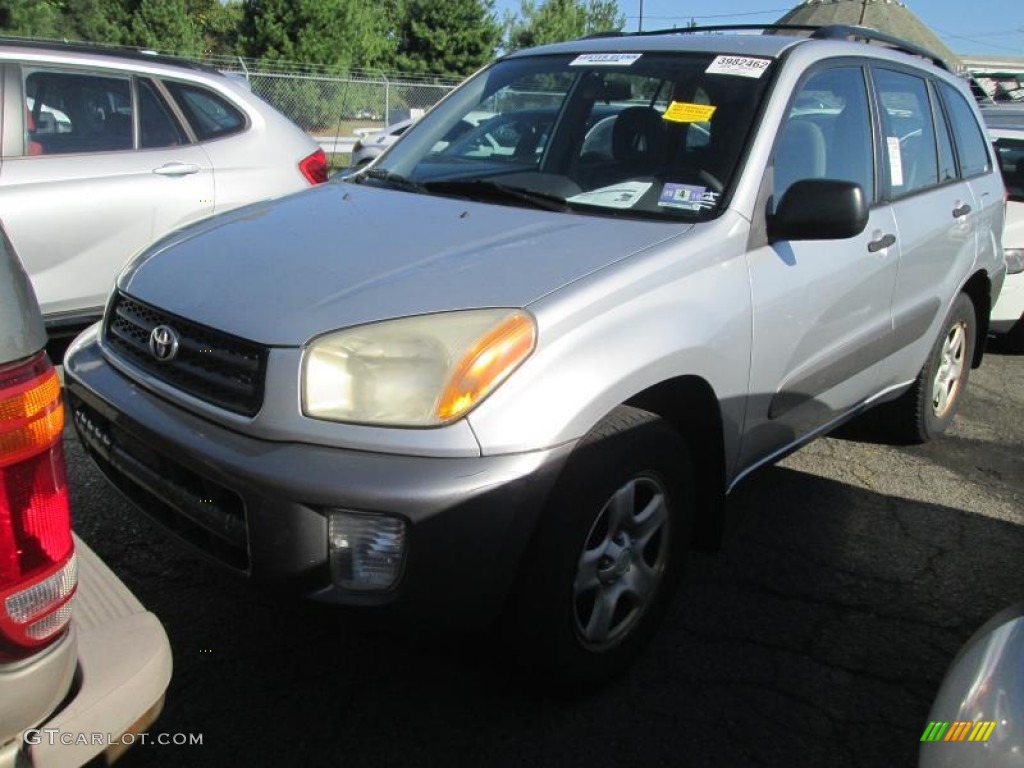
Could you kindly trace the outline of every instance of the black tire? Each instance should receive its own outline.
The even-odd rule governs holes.
[[[511,608],[511,637],[514,653],[534,681],[550,694],[575,695],[587,692],[624,671],[659,625],[681,576],[692,527],[693,493],[689,454],[685,442],[669,424],[647,411],[621,406],[604,419],[580,443],[569,458],[548,501],[524,564]]]
[[[977,320],[973,302],[964,294],[959,294],[942,326],[942,331],[932,348],[927,360],[911,388],[899,398],[888,405],[886,427],[889,434],[899,442],[914,444],[927,442],[941,434],[949,427],[957,411],[967,385],[977,339]],[[939,381],[940,370],[950,371],[956,368],[956,376],[945,381]],[[962,343],[957,341],[956,334],[963,334]]]

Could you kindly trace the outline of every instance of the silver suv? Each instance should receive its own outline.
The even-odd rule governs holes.
[[[890,429],[903,440],[924,441],[948,427],[981,351],[989,310],[1002,282],[1003,187],[974,105],[958,79],[897,41],[866,30],[825,28],[810,35],[643,34],[588,39],[511,54],[474,76],[417,123],[372,166],[337,183],[231,213],[168,236],[122,272],[103,321],[76,340],[65,361],[77,428],[89,452],[115,485],[187,541],[254,580],[284,584],[315,599],[362,606],[392,605],[441,619],[484,619],[504,609],[511,646],[536,670],[571,685],[593,684],[620,670],[660,620],[691,547],[714,547],[721,530],[725,494],[747,475],[875,404],[888,401]],[[494,115],[449,141],[467,114]]]

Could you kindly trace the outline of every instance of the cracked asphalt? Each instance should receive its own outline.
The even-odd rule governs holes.
[[[937,685],[957,650],[989,616],[1024,597],[1024,357],[992,354],[973,375],[952,432],[928,446],[898,447],[868,441],[856,425],[756,474],[730,496],[727,538],[718,555],[695,555],[667,622],[629,675],[589,698],[571,703],[542,699],[523,689],[498,647],[485,635],[421,638],[414,627],[384,624],[366,616],[320,606],[276,602],[181,548],[109,488],[69,434],[68,445],[76,530],[164,622],[174,650],[175,669],[165,709],[152,732],[203,734],[202,746],[137,746],[123,759],[122,766],[326,765],[341,766],[831,766],[912,766]]]

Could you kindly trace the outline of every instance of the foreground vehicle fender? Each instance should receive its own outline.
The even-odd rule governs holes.
[[[961,650],[949,668],[933,704],[921,741],[919,767],[924,768],[1018,768],[1024,765],[1024,604],[1018,604],[994,616],[977,631]]]
[[[81,577],[74,610],[73,627],[77,636],[79,685],[68,705],[48,721],[24,733],[22,741],[29,765],[39,768],[82,765],[102,753],[114,759],[127,747],[106,743],[119,741],[123,735],[145,732],[159,715],[172,669],[172,656],[167,636],[157,617],[146,609],[109,568],[79,538],[74,539]],[[95,743],[90,734],[104,734],[103,743]],[[80,739],[81,733],[91,737]]]

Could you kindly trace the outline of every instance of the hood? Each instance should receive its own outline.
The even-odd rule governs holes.
[[[324,332],[390,318],[469,308],[522,307],[559,288],[631,254],[688,230],[692,225],[557,213],[430,196],[344,183],[330,183],[280,199],[252,205],[199,222],[169,235],[132,261],[117,280],[121,290],[164,310],[223,331],[270,346],[297,346]]]

